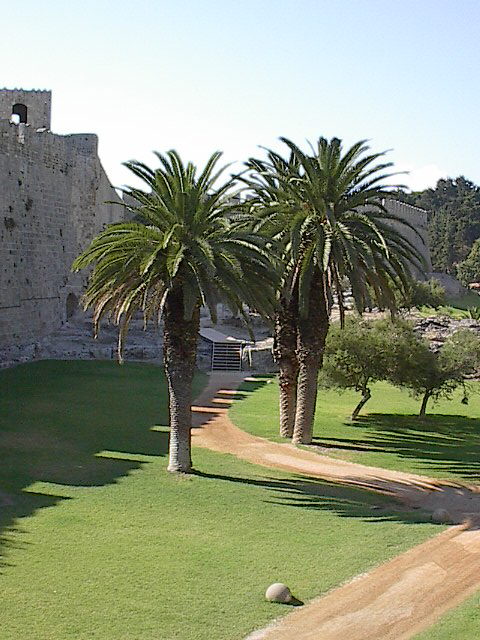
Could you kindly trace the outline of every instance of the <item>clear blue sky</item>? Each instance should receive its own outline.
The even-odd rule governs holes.
[[[277,146],[280,134],[299,142],[337,135],[347,144],[368,137],[374,150],[393,149],[389,157],[399,168],[412,170],[404,180],[417,189],[434,183],[438,177],[464,175],[480,184],[479,150],[480,146],[480,2],[476,0],[167,0],[49,0],[1,1],[2,38],[0,42],[1,82],[6,87],[53,89],[52,129],[57,133],[94,132],[100,136],[100,156],[114,185],[132,182],[120,162],[133,158],[155,164],[151,149],[177,148],[184,157],[200,163],[215,149],[223,150],[227,161],[240,160],[261,153],[257,145]]]

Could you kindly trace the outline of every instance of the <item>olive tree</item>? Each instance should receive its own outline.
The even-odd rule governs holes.
[[[396,362],[398,358],[406,358],[409,351],[408,347],[411,340],[418,341],[410,324],[398,318],[394,320],[388,319],[373,321],[367,321],[356,316],[348,316],[343,329],[337,324],[332,326],[326,341],[323,366],[319,378],[320,387],[333,388],[339,391],[353,390],[361,394],[360,400],[352,412],[351,419],[355,420],[362,409],[371,397],[371,386],[375,382],[392,378],[395,371],[399,368]]]
[[[476,372],[480,365],[480,340],[474,333],[467,329],[460,330],[447,339],[441,348],[437,352],[431,349],[428,341],[415,335],[412,328],[404,332],[403,341],[397,342],[395,359],[389,374],[390,381],[394,384],[408,389],[413,396],[422,399],[419,415],[425,417],[428,401],[443,398],[450,399],[453,392],[461,386],[464,391],[464,402],[468,401],[469,384],[467,376]]]

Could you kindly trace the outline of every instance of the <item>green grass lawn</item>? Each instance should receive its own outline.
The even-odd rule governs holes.
[[[457,394],[451,402],[443,401],[430,408],[431,414],[425,422],[420,421],[414,413],[418,411],[419,403],[403,392],[385,383],[378,383],[374,388],[372,398],[366,406],[360,420],[353,424],[347,419],[359,398],[352,392],[341,394],[331,391],[321,391],[318,398],[315,425],[315,443],[323,447],[322,453],[365,464],[478,483],[480,478],[480,394],[472,395],[468,406],[460,404],[461,394]],[[256,382],[245,382],[239,390],[238,400],[230,410],[231,419],[240,427],[255,434],[277,441],[286,441],[278,436],[278,388],[275,377],[258,377]],[[415,637],[415,640],[477,640],[480,636],[480,594],[477,594],[447,614],[436,625]],[[475,383],[476,388],[480,393],[480,383]]]
[[[469,314],[467,308],[459,307],[452,305],[443,305],[436,308],[425,305],[419,307],[416,315],[418,315],[422,318],[439,317],[447,316],[450,318],[457,320],[468,318]]]
[[[474,482],[480,482],[480,383],[473,383],[477,393],[472,394],[468,405],[461,404],[461,392],[457,393],[452,401],[442,401],[429,407],[430,414],[424,422],[417,418],[420,402],[411,398],[408,394],[384,382],[372,386],[372,398],[364,408],[358,422],[349,422],[349,416],[359,399],[359,394],[348,392],[342,394],[332,391],[319,391],[314,431],[314,443],[321,447],[321,453],[368,465],[413,472],[436,477],[452,478]],[[278,441],[282,440],[278,435],[278,388],[275,378],[258,378],[257,382],[245,382],[239,392],[238,398],[245,398],[240,402],[236,402],[230,410],[231,419],[241,428],[255,434]]]
[[[429,629],[415,636],[414,640],[477,640],[480,636],[480,593],[478,593],[465,602],[442,617],[441,620]]]
[[[1,640],[241,640],[247,633],[289,610],[263,601],[264,588],[272,581],[287,581],[299,598],[307,600],[426,539],[443,528],[418,521],[418,515],[406,513],[380,496],[254,466],[230,456],[194,449],[195,476],[176,477],[166,473],[167,432],[165,382],[160,368],[132,363],[122,367],[110,362],[39,362],[0,372],[0,534]],[[203,376],[196,376],[197,391],[204,382]]]

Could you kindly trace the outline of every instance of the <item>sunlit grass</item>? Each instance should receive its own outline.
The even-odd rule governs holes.
[[[429,405],[427,420],[420,420],[417,416],[421,402],[412,398],[406,392],[393,387],[387,383],[379,383],[372,386],[372,397],[363,409],[358,421],[352,423],[349,417],[360,396],[352,391],[341,394],[334,391],[319,390],[314,431],[314,443],[320,447],[321,453],[368,465],[413,472],[431,476],[460,479],[476,482],[480,481],[480,385],[476,381],[472,387],[477,391],[471,396],[468,406],[461,403],[462,392],[456,393],[451,401],[445,400]],[[278,434],[278,386],[275,379],[270,378],[246,383],[242,387],[246,399],[234,404],[230,412],[232,420],[241,428],[257,435],[278,441],[282,440]]]
[[[475,382],[476,392],[467,406],[460,402],[462,393],[456,394],[451,402],[445,400],[431,407],[427,420],[421,422],[416,415],[420,404],[407,394],[385,383],[374,384],[372,398],[368,403],[360,420],[352,424],[348,418],[358,399],[356,393],[348,392],[341,395],[333,391],[321,391],[318,398],[315,425],[315,443],[319,445],[321,453],[364,464],[478,483],[480,478],[480,384]],[[256,382],[245,382],[236,397],[244,399],[234,404],[229,414],[237,425],[250,432],[276,441],[284,441],[278,434],[278,388],[275,378],[259,377]],[[430,629],[415,637],[415,640],[478,640],[480,624],[480,594],[477,594],[447,614]]]
[[[424,305],[419,308],[417,313],[422,317],[432,317],[447,316],[457,320],[469,318],[469,309],[474,309],[480,307],[480,295],[474,292],[469,292],[469,293],[457,298],[451,298],[447,299],[447,304],[441,306],[437,308]]]
[[[41,362],[1,372],[0,477],[1,488],[0,579],[2,594],[2,640],[87,640],[240,640],[251,630],[286,612],[286,608],[263,601],[264,588],[273,581],[286,581],[300,599],[308,600],[442,530],[376,495],[261,468],[230,457],[195,448],[192,454],[197,475],[179,478],[166,473],[167,429],[165,382],[161,370],[152,366],[88,362]],[[196,380],[197,391],[205,381],[201,375]]]
[[[429,629],[415,636],[413,640],[476,640],[479,638],[480,620],[480,592],[462,604],[445,615],[434,625]]]

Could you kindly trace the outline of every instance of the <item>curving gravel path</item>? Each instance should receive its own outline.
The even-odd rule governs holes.
[[[192,439],[194,445],[233,455],[253,463],[317,477],[390,495],[407,506],[431,512],[439,508],[447,509],[456,524],[435,537],[369,572],[295,610],[269,627],[251,635],[248,640],[371,640],[404,640],[433,624],[443,613],[457,605],[480,588],[480,487],[443,483],[423,476],[370,467],[335,459],[295,447],[287,443],[274,443],[241,431],[228,418],[228,408],[236,389],[245,377],[245,373],[212,373],[208,385],[197,399],[194,407]]]

